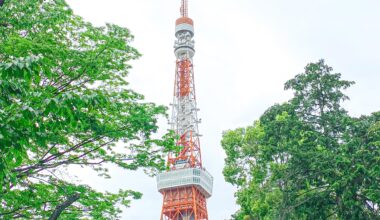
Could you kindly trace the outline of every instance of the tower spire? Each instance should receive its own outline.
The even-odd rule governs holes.
[[[183,17],[188,17],[188,0],[181,0],[181,4],[182,2],[180,10],[182,18]]]
[[[188,17],[188,0],[181,0],[181,17],[176,20],[174,51],[176,58],[175,81],[171,121],[172,129],[178,137],[177,146],[181,147],[179,152],[170,152],[168,156],[168,161],[169,171],[161,173],[157,176],[157,183],[158,189],[163,195],[163,205],[161,213],[161,220],[208,220],[208,215],[206,201],[212,194],[213,177],[203,168],[202,161],[198,125],[200,122],[197,115],[198,111],[195,92],[195,87],[193,63],[193,58],[195,53],[194,44],[194,31],[193,20]]]

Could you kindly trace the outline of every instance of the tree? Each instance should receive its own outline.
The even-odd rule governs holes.
[[[95,27],[74,14],[64,0],[26,1],[9,0],[5,2],[0,12],[0,21],[7,25],[0,25],[0,199],[0,218],[5,219],[23,218],[44,219],[77,219],[81,218],[104,219],[117,219],[120,212],[119,205],[128,206],[130,199],[141,198],[141,193],[121,189],[118,193],[101,193],[87,186],[73,183],[70,179],[56,175],[69,166],[90,167],[104,177],[109,177],[105,164],[113,164],[124,169],[133,170],[144,168],[153,173],[166,168],[162,155],[174,145],[172,134],[167,134],[161,139],[156,139],[151,136],[157,131],[157,118],[165,115],[166,107],[143,102],[143,96],[129,89],[125,79],[130,68],[129,61],[138,58],[141,54],[128,44],[133,38],[128,29],[109,24],[103,27]]]
[[[380,140],[379,132],[380,112],[376,112],[369,116],[363,116],[359,118],[350,117],[347,112],[340,104],[349,98],[342,92],[354,83],[340,79],[342,74],[332,73],[333,69],[320,60],[319,62],[307,64],[305,72],[286,82],[285,89],[293,89],[294,97],[284,104],[271,106],[252,126],[229,131],[223,134],[222,145],[227,155],[224,173],[226,180],[238,187],[237,202],[241,205],[241,209],[235,214],[235,219],[380,219],[380,189],[378,185],[380,175],[378,163],[380,152],[379,144]]]

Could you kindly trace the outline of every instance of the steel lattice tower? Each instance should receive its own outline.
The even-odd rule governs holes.
[[[196,102],[193,63],[193,57],[195,53],[194,46],[194,31],[193,20],[188,17],[188,4],[187,0],[182,0],[181,10],[181,17],[176,20],[175,33],[176,40],[174,46],[175,50],[176,62],[174,92],[174,97],[172,107],[171,128],[178,136],[177,145],[181,147],[181,151],[177,153],[169,153],[168,157],[169,171],[159,174],[157,178],[158,189],[163,195],[163,203],[161,215],[161,220],[207,220],[208,216],[206,203],[206,199],[210,197],[212,192],[213,177],[202,167],[202,162],[198,128],[199,121],[197,115],[198,108]]]

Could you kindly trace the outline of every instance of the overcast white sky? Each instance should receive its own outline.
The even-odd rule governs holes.
[[[199,114],[203,122],[200,126],[203,162],[206,167],[214,176],[214,196],[208,200],[209,220],[227,220],[237,209],[233,195],[235,189],[224,181],[222,174],[224,153],[220,145],[221,135],[224,130],[249,125],[261,115],[271,104],[285,102],[291,94],[282,90],[284,82],[302,71],[307,63],[323,58],[337,72],[341,72],[344,79],[353,80],[358,83],[347,91],[352,100],[345,104],[352,115],[357,116],[380,110],[380,1],[375,0],[214,0],[189,0],[190,9],[189,14],[195,22],[196,54],[194,58],[198,104],[201,110]],[[136,38],[133,44],[144,56],[134,63],[128,79],[133,89],[145,95],[147,100],[168,106],[172,99],[175,57],[173,53],[174,23],[179,14],[180,0],[68,0],[75,12],[96,25],[101,25],[106,22],[113,23],[129,28]],[[132,207],[124,211],[123,219],[153,220],[159,219],[162,203],[162,197],[156,190],[155,179],[146,176],[140,172],[130,173],[117,169],[112,169],[113,180],[102,180],[94,177],[94,173],[88,172],[81,174],[85,182],[101,190],[115,191],[119,188],[132,189],[144,193],[143,199],[132,203]],[[162,123],[164,129],[168,125]]]

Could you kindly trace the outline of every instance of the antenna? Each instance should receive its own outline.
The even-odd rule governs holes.
[[[188,17],[188,0],[181,0],[182,3],[181,6],[180,10],[182,18],[183,17]]]

